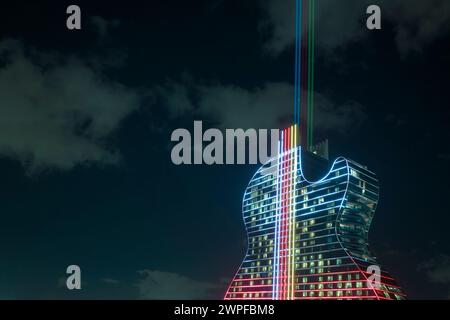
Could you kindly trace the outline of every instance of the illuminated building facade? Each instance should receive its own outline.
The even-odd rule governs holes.
[[[332,165],[326,160],[309,152],[303,152],[297,141],[297,125],[282,132],[277,159],[262,166],[251,180],[245,192],[243,202],[243,217],[248,237],[248,249],[244,260],[226,292],[225,299],[285,300],[304,299],[371,299],[380,300],[389,299],[400,300],[405,298],[405,294],[388,273],[381,269],[380,282],[369,281],[370,273],[367,267],[378,264],[368,250],[368,232],[378,202],[378,183],[374,173],[356,162],[342,158],[336,159]],[[303,173],[304,167],[308,167],[308,178]],[[309,175],[317,176],[312,181]]]

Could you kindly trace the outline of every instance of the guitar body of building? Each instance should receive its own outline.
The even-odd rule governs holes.
[[[302,149],[297,142],[297,126],[284,130],[281,136],[279,153],[276,159],[262,166],[256,173],[248,185],[243,200],[243,215],[248,237],[248,249],[244,260],[226,292],[225,299],[265,299],[284,300],[307,299],[405,299],[405,294],[390,275],[380,266],[381,276],[379,282],[368,280],[372,273],[368,266],[378,266],[374,256],[370,252],[368,246],[368,233],[376,208],[379,194],[377,178],[374,173],[356,162],[343,158],[336,159],[332,164],[326,159],[316,154]],[[271,171],[270,166],[277,166]],[[303,174],[306,168],[308,175]]]

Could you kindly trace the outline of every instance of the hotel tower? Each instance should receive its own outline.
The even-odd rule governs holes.
[[[281,132],[277,156],[258,170],[248,184],[243,199],[243,216],[248,238],[248,246],[246,255],[226,293],[225,299],[285,300],[306,299],[355,299],[398,300],[405,299],[405,294],[392,277],[378,264],[368,248],[368,232],[377,206],[379,191],[377,177],[366,167],[346,158],[338,158],[332,163],[327,160],[327,143],[307,151],[297,144],[298,130],[297,125]]]

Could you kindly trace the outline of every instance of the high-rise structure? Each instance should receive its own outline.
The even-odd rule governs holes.
[[[368,231],[377,206],[379,191],[375,174],[356,162],[343,158],[338,158],[331,164],[325,159],[311,152],[303,150],[297,143],[298,130],[296,126],[282,131],[277,158],[259,168],[249,183],[243,198],[243,215],[248,237],[248,249],[244,260],[226,292],[225,299],[272,299],[276,300],[313,299],[405,299],[405,294],[390,275],[378,265],[368,248]],[[372,278],[376,269],[380,270],[379,278]],[[308,176],[303,172],[307,169]]]

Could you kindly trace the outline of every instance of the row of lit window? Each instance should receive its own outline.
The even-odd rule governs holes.
[[[356,291],[350,290],[326,290],[322,291],[308,291],[300,292],[295,294],[295,298],[318,297],[318,298],[323,297],[350,297],[355,298],[360,297],[371,296],[373,295],[372,291],[368,290],[354,290]],[[231,298],[245,298],[249,299],[254,298],[272,298],[272,293],[230,293],[229,296]],[[386,294],[386,298],[390,298],[389,294]],[[396,295],[397,300],[402,298]]]

